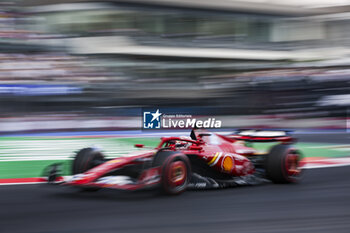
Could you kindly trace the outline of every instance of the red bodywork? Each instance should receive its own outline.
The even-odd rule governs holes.
[[[105,176],[110,172],[129,165],[141,164],[152,160],[155,154],[160,150],[171,150],[180,152],[188,156],[196,156],[202,160],[208,165],[208,169],[211,169],[234,176],[243,176],[254,173],[254,165],[247,157],[257,154],[256,150],[250,147],[245,146],[243,140],[257,140],[260,138],[236,135],[230,136],[225,136],[213,133],[207,134],[202,134],[196,133],[196,141],[187,137],[164,137],[155,149],[145,150],[122,157],[116,158],[105,162],[81,174],[76,175],[72,178],[67,180],[64,184],[68,185],[79,186],[109,188],[132,190],[150,187],[157,185],[161,182],[161,167],[150,167],[141,171],[140,176],[135,180],[131,181],[118,179],[114,176]],[[292,140],[290,136],[286,136],[277,141],[287,142]],[[143,145],[137,144],[136,147],[142,147]],[[262,138],[263,142],[266,138]]]

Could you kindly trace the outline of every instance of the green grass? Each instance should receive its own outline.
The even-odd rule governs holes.
[[[55,163],[62,163],[63,171],[63,175],[67,175],[70,174],[70,169],[71,161],[67,160],[45,160],[41,161],[12,161],[0,162],[0,178],[4,179],[9,178],[22,178],[39,177],[44,176],[44,171],[46,167]]]

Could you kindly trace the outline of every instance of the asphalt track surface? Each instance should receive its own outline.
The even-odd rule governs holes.
[[[110,190],[103,190],[93,193],[80,192],[70,188],[52,187],[41,185],[24,185],[0,186],[0,233],[7,233],[77,233],[154,232],[198,232],[202,233],[211,232],[273,233],[316,232],[320,233],[327,232],[350,232],[350,166],[345,167],[314,169],[306,171],[305,178],[300,184],[286,185],[265,184],[258,186],[251,186],[209,191],[188,191],[178,196],[162,196],[154,192],[125,192]]]

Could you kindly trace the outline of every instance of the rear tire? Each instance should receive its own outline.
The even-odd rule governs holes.
[[[77,153],[74,159],[72,166],[72,173],[73,175],[83,173],[92,168],[104,162],[104,157],[102,153],[98,150],[93,148],[85,148],[83,149],[82,149],[78,152]],[[100,189],[98,188],[93,188],[88,187],[84,188],[81,188],[81,190],[88,191],[96,191]]]
[[[190,162],[186,155],[178,152],[170,151],[160,151],[155,155],[153,163],[153,167],[160,167],[161,171],[161,191],[167,194],[176,195],[181,193],[185,191],[189,183],[191,175],[191,167]]]
[[[298,150],[294,148],[289,145],[284,144],[280,144],[273,147],[272,148],[267,156],[266,161],[266,174],[268,179],[275,183],[296,183],[301,180],[303,171],[300,167],[300,162],[302,158],[301,154]]]

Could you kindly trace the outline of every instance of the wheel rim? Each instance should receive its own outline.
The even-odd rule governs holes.
[[[300,175],[301,171],[301,169],[299,165],[300,157],[300,155],[295,151],[289,151],[286,157],[285,161],[285,165],[288,177],[296,177]]]
[[[176,186],[180,186],[184,184],[186,180],[187,175],[187,171],[185,163],[181,161],[176,161],[172,163],[171,163],[169,171],[169,179],[171,186],[176,187]]]

